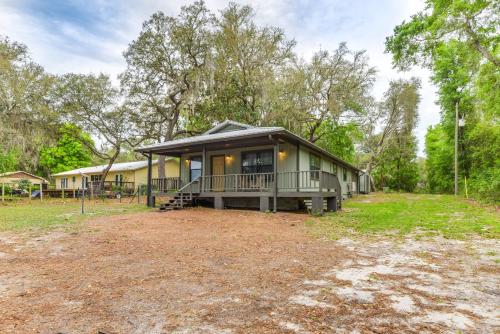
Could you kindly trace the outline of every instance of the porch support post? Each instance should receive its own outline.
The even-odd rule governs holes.
[[[323,205],[323,197],[321,196],[315,196],[311,198],[312,206],[312,214],[315,215],[322,215],[323,213],[324,208]]]
[[[300,190],[300,144],[301,143],[297,142],[296,149],[297,150],[296,157],[296,191],[299,192]]]
[[[261,212],[265,212],[269,211],[270,198],[267,196],[261,196],[260,199],[260,210]]]
[[[278,167],[278,159],[279,147],[279,143],[277,140],[274,145],[274,154],[273,173],[274,181],[273,202],[273,212],[276,213],[277,211],[278,199],[277,201],[278,185],[278,175],[277,171]]]
[[[152,193],[152,153],[149,153],[148,157],[148,161],[147,180],[147,206],[150,207],[152,206],[152,197],[151,199]]]
[[[220,209],[220,210],[224,209],[224,200],[222,196],[215,196],[214,199],[214,208],[216,209]]]
[[[203,146],[202,155],[202,175],[200,188],[200,192],[204,192],[204,187],[206,172],[206,148],[207,147]]]
[[[332,212],[338,211],[337,210],[337,198],[335,197],[331,197],[327,198],[327,211]]]

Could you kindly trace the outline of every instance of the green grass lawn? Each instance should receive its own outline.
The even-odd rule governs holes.
[[[417,236],[424,236],[441,235],[446,238],[461,239],[471,235],[478,235],[488,238],[500,238],[500,215],[491,207],[482,207],[474,203],[449,195],[405,194],[391,193],[393,194],[376,193],[369,195],[362,195],[344,202],[344,211],[331,213],[316,219],[311,219],[308,223],[313,233],[317,235],[335,239],[351,235],[383,234],[400,236],[413,232],[417,232]]]
[[[30,202],[24,201],[17,203],[12,203],[4,205],[0,204],[0,231],[15,230],[38,229],[44,229],[57,226],[63,224],[73,224],[84,220],[91,217],[137,212],[147,210],[146,204],[129,203],[128,199],[121,203],[111,200],[102,201],[98,200],[85,202],[85,214],[81,215],[81,201],[70,199],[65,201],[59,200],[45,200],[41,203],[39,200]]]

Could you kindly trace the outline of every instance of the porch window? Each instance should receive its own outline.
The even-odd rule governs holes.
[[[198,157],[192,157],[190,161],[190,181],[194,181],[195,180],[201,176],[202,168],[202,157],[200,156],[196,156]]]
[[[102,178],[102,175],[91,175],[91,181],[92,183],[96,182],[100,182]]]
[[[321,160],[319,156],[312,153],[310,153],[310,166],[311,176],[311,180],[319,180],[319,170],[321,170]]]
[[[123,181],[123,175],[121,174],[116,174],[115,177],[115,184],[117,185],[121,185]]]
[[[62,178],[61,181],[61,189],[65,189],[68,188],[68,178]]]
[[[258,173],[268,173],[273,172],[273,150],[268,150],[264,151],[242,152],[241,170],[243,174]]]
[[[82,176],[82,189],[86,189],[87,188],[88,178],[87,176]]]

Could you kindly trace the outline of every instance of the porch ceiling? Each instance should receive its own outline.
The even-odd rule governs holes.
[[[233,139],[222,140],[214,142],[195,144],[188,144],[170,148],[165,148],[151,149],[149,152],[151,153],[178,157],[182,154],[194,152],[201,152],[205,146],[206,151],[213,151],[245,147],[265,145],[272,145],[274,139],[284,143],[284,139],[277,135],[273,135],[271,140],[268,135],[262,136],[249,138]]]

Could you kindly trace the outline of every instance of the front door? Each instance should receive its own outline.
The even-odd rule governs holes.
[[[212,190],[215,191],[224,191],[225,177],[225,157],[226,156],[223,155],[219,156],[212,156],[211,173],[212,171]]]

